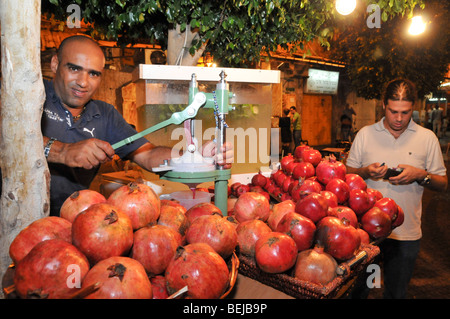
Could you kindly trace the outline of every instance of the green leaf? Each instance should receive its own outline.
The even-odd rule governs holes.
[[[116,0],[116,4],[117,4],[122,8],[124,8],[126,4],[126,0],[125,1],[117,0]]]

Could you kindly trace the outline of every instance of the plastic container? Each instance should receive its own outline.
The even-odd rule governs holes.
[[[176,200],[183,206],[188,210],[189,209],[193,206],[200,203],[206,203],[204,202],[210,203],[211,201],[211,197],[214,195],[204,191],[195,191],[195,199],[194,196],[194,192],[190,190],[186,190],[188,191],[180,191],[174,192],[170,194],[165,194],[160,196],[161,199],[172,199]]]

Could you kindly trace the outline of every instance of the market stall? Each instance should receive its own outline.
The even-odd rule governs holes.
[[[113,148],[169,126],[182,124],[185,146],[183,155],[154,169],[151,175],[145,175],[139,168],[103,174],[99,191],[90,189],[73,193],[65,202],[58,217],[47,217],[36,221],[23,230],[11,244],[10,253],[13,263],[3,279],[3,291],[8,298],[170,298],[218,299],[223,298],[251,298],[255,282],[284,296],[316,299],[337,298],[347,294],[355,281],[375,259],[379,253],[377,243],[402,223],[402,211],[394,201],[367,187],[363,179],[356,174],[347,174],[345,165],[335,157],[336,149],[329,149],[327,155],[308,145],[299,145],[293,153],[279,158],[248,172],[231,174],[231,170],[216,165],[200,155],[195,137],[200,133],[194,129],[193,119],[202,108],[212,108],[216,120],[213,126],[219,144],[224,143],[226,123],[225,116],[234,109],[229,103],[245,103],[247,98],[255,102],[260,91],[255,89],[265,81],[260,77],[257,84],[247,69],[244,76],[234,69],[228,72],[238,75],[231,90],[222,69],[219,80],[212,94],[200,92],[197,77],[209,81],[210,70],[195,70],[201,75],[191,74],[190,79],[154,79],[143,68],[144,87],[149,99],[154,86],[179,93],[160,95],[165,98],[169,95],[177,100],[187,83],[188,105],[133,136],[115,144]],[[163,106],[147,100],[143,106],[149,112],[172,108],[174,101],[165,101]],[[252,122],[240,122],[249,125],[262,125],[259,111]],[[59,265],[48,272],[48,265],[52,263]],[[274,80],[269,72],[268,82]]]

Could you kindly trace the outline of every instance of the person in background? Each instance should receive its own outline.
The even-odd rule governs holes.
[[[438,138],[442,137],[441,136],[441,128],[442,124],[443,110],[438,106],[440,105],[436,104],[434,109],[431,114],[431,119],[433,132],[435,133]]]
[[[301,144],[302,138],[302,126],[301,115],[296,111],[296,107],[295,106],[291,106],[290,108],[290,112],[291,122],[293,129],[294,149]]]
[[[290,153],[292,153],[291,146],[292,138],[293,134],[291,130],[291,120],[289,116],[289,114],[290,110],[286,109],[283,110],[284,116],[279,118],[279,124],[281,136],[282,148],[282,156],[284,156]]]
[[[421,236],[422,196],[425,188],[437,191],[443,191],[447,188],[448,180],[442,153],[438,139],[434,133],[411,120],[413,107],[417,99],[417,95],[414,84],[408,80],[398,79],[388,83],[383,96],[383,108],[386,114],[379,122],[362,128],[356,136],[352,144],[346,164],[348,173],[356,173],[364,178],[369,188],[377,189],[386,197],[392,198],[404,211],[404,223],[393,230],[389,237],[380,244],[381,257],[383,262],[384,280],[384,298],[405,298],[419,249]],[[403,169],[400,174],[387,180],[383,179],[387,169],[396,167]]]
[[[105,63],[105,57],[102,50],[94,40],[86,36],[78,35],[69,37],[63,40],[56,55],[51,58],[51,69],[54,74],[53,81],[44,81],[46,96],[41,123],[42,132],[44,143],[44,154],[47,159],[51,175],[50,194],[50,215],[59,215],[60,208],[65,200],[75,191],[88,188],[98,171],[100,165],[111,160],[116,153],[121,159],[129,160],[149,171],[163,163],[164,159],[170,159],[172,155],[179,156],[179,150],[173,150],[168,147],[158,146],[149,142],[146,138],[141,138],[114,150],[111,145],[137,133],[135,129],[131,126],[113,106],[102,101],[93,100],[92,97],[99,87],[102,79],[102,73]],[[219,164],[229,169],[233,154],[232,144],[225,143],[220,153],[221,157],[217,159]],[[204,144],[201,150],[204,156],[214,156],[216,152],[215,144],[211,141]]]
[[[347,102],[344,109],[340,119],[341,123],[341,140],[345,141],[349,141],[351,137],[353,128],[353,118],[354,114],[356,117],[356,113],[353,108],[352,109],[348,103]]]

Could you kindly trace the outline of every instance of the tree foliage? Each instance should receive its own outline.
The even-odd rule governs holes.
[[[408,34],[407,29],[410,23],[408,20],[409,16],[399,16],[387,21],[382,22],[380,28],[371,28],[367,27],[366,21],[369,16],[368,12],[359,12],[352,21],[343,21],[339,26],[341,32],[331,41],[333,58],[343,62],[347,63],[346,74],[350,80],[351,86],[359,96],[369,99],[379,99],[384,85],[392,79],[402,77],[407,78],[416,83],[419,96],[423,97],[431,92],[436,92],[440,83],[443,79],[450,62],[450,40],[448,26],[449,2],[435,0],[431,1],[427,0],[424,9],[415,10],[415,14],[422,14],[425,20],[429,21],[426,32],[418,36]]]
[[[80,6],[84,21],[94,23],[93,36],[115,40],[123,44],[146,41],[159,44],[166,48],[168,31],[179,24],[181,32],[189,27],[197,32],[199,36],[191,43],[186,44],[192,54],[205,44],[208,51],[225,66],[242,66],[242,62],[258,62],[262,52],[270,53],[280,47],[293,51],[304,43],[317,38],[324,45],[329,46],[329,39],[334,35],[335,19],[337,14],[334,7],[334,1],[326,0],[170,0],[117,0],[104,3],[99,0],[43,0],[43,12],[51,13],[63,21],[68,15],[66,8],[74,2]],[[409,13],[423,0],[365,0],[365,4],[378,3],[386,19],[395,15]]]

